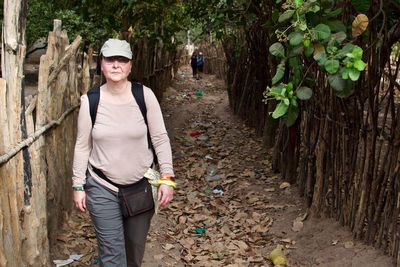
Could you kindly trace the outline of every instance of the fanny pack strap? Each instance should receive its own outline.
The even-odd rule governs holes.
[[[94,172],[102,179],[106,181],[114,186],[118,188],[125,188],[131,186],[132,184],[123,185],[119,184],[116,183],[112,181],[108,178],[107,178],[103,172],[92,165],[93,166],[91,166]]]

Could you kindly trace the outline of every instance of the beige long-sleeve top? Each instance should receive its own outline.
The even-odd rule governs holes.
[[[153,152],[148,148],[147,127],[139,107],[131,93],[126,103],[120,105],[108,103],[100,97],[95,123],[93,129],[90,115],[88,98],[86,94],[81,97],[81,105],[78,118],[78,130],[74,153],[73,168],[73,186],[85,184],[87,170],[96,181],[117,192],[118,189],[97,176],[91,168],[93,166],[100,170],[112,181],[118,184],[131,184],[141,179],[153,162]],[[152,90],[147,87],[143,86],[147,113],[148,126],[153,146],[157,155],[161,174],[168,174],[173,175],[172,155],[170,143],[159,104]]]

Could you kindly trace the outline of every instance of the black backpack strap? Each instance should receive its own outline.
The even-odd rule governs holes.
[[[143,85],[135,82],[136,83],[132,83],[132,93],[140,109],[146,125],[147,127],[147,132],[148,148],[152,150],[153,151],[154,159],[154,163],[158,163],[157,157],[154,148],[152,144],[151,138],[148,126],[147,113],[147,108],[145,103]]]
[[[144,98],[144,94],[143,85],[135,82],[136,83],[132,83],[132,89],[131,87],[132,93],[137,103],[138,104],[145,121],[146,125],[148,125],[147,116],[147,109]]]
[[[87,93],[87,94],[89,102],[90,115],[92,123],[92,127],[94,126],[96,118],[97,112],[100,96],[100,88],[98,87],[97,87],[90,89]]]

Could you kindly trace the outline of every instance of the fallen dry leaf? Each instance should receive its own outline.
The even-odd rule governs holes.
[[[164,245],[163,248],[168,251],[176,247],[172,244],[167,243],[167,244]]]
[[[351,241],[347,241],[344,243],[344,247],[347,249],[353,248],[354,247],[354,243]]]
[[[285,189],[289,187],[290,187],[290,183],[286,182],[284,182],[280,184],[279,188],[281,189]]]
[[[368,27],[369,21],[368,17],[364,14],[358,14],[352,23],[352,36],[355,37],[356,37],[362,34],[366,29]]]
[[[158,261],[161,261],[164,257],[164,255],[162,254],[156,254],[158,255],[154,255],[153,258]]]
[[[267,192],[274,192],[275,190],[275,188],[265,188],[264,191]]]
[[[71,235],[69,234],[60,234],[57,236],[57,240],[61,241],[65,243],[69,243],[69,242],[71,239]]]
[[[303,222],[295,220],[293,223],[293,225],[291,229],[295,232],[298,232],[302,230],[304,226]]]
[[[194,239],[192,238],[186,238],[179,241],[179,243],[184,247],[188,249],[190,249],[195,243]]]

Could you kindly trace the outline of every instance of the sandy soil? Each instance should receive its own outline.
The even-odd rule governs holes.
[[[172,142],[175,168],[179,187],[171,205],[154,217],[148,240],[143,267],[191,266],[273,266],[267,255],[279,244],[284,246],[284,255],[288,266],[358,266],[367,267],[394,266],[390,257],[386,256],[380,251],[352,239],[350,231],[333,220],[325,218],[315,218],[309,214],[303,200],[299,198],[296,186],[283,183],[278,174],[270,171],[270,156],[262,147],[261,139],[232,114],[229,107],[224,83],[211,75],[203,75],[202,79],[196,80],[191,77],[189,68],[184,67],[178,73],[173,85],[166,90],[162,106],[168,131]],[[84,254],[83,258],[70,264],[70,266],[96,266],[96,242],[88,215],[74,212],[64,225],[53,253],[53,259],[65,259],[74,254]],[[208,181],[204,178],[217,178],[219,174],[220,180]]]

